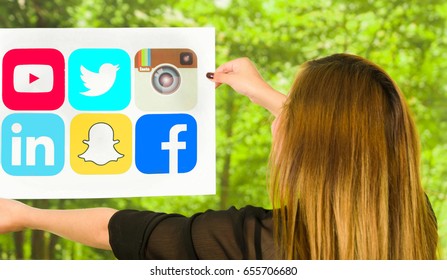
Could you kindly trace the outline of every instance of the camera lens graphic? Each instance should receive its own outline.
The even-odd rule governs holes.
[[[175,92],[179,88],[181,80],[180,74],[175,67],[168,65],[164,65],[157,68],[152,77],[152,85],[156,91],[162,94],[171,94]]]

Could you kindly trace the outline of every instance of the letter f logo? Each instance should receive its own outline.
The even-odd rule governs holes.
[[[171,127],[171,128],[169,132],[169,142],[162,142],[161,145],[161,149],[164,150],[168,150],[169,152],[169,173],[174,174],[178,173],[178,151],[181,150],[185,150],[186,148],[186,142],[179,142],[178,140],[178,136],[180,132],[187,131],[187,125],[185,124],[178,124]]]
[[[150,114],[142,116],[137,122],[136,125],[135,139],[136,143],[135,148],[135,160],[137,169],[141,172],[147,174],[173,174],[190,172],[196,166],[197,158],[197,125],[196,121],[191,115],[185,114]]]

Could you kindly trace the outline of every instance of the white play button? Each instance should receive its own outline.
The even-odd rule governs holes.
[[[41,93],[50,92],[53,88],[54,80],[52,67],[50,65],[30,64],[24,65],[17,65],[14,69],[14,88],[16,92],[29,93]]]

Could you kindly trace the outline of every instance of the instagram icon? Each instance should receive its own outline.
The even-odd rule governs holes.
[[[192,50],[186,49],[142,49],[135,55],[135,94],[136,104],[138,108],[144,111],[185,111],[194,108],[197,102],[197,56]]]

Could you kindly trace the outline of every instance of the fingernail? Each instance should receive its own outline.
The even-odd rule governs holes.
[[[214,79],[214,73],[210,72],[209,71],[206,75],[207,78],[210,79]]]

